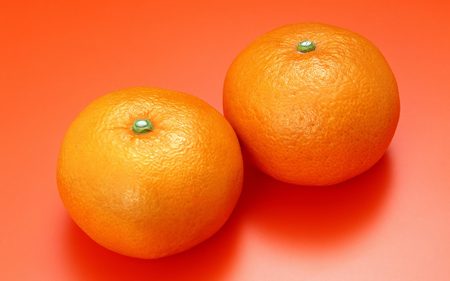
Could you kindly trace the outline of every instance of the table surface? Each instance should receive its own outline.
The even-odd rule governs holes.
[[[444,1],[374,1],[280,0],[272,1],[226,1],[4,1],[0,10],[0,129],[0,280],[313,280],[450,280],[450,51],[450,5]],[[69,218],[58,196],[55,181],[55,163],[60,143],[67,128],[78,112],[94,98],[113,90],[136,85],[156,86],[188,92],[201,98],[220,110],[222,87],[225,73],[235,55],[257,36],[280,25],[303,21],[324,22],[344,27],[360,33],[375,43],[385,55],[397,78],[401,96],[401,117],[397,131],[389,150],[382,160],[366,173],[341,185],[321,188],[301,187],[280,183],[251,168],[247,168],[243,194],[230,220],[213,238],[182,254],[154,261],[129,258],[110,252],[89,239]]]

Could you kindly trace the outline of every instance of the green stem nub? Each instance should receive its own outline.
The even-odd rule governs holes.
[[[301,41],[297,46],[297,51],[301,52],[302,53],[306,53],[315,50],[316,46],[314,42],[309,40],[303,40],[305,41]]]
[[[137,134],[144,134],[149,132],[153,130],[154,128],[152,123],[147,119],[136,119],[132,127],[132,130]]]

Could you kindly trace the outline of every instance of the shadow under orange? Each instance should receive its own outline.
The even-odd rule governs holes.
[[[135,280],[220,280],[227,272],[235,254],[238,241],[237,221],[232,219],[233,215],[221,230],[211,238],[189,250],[175,255],[154,260],[146,260],[128,257],[113,252],[99,245],[88,237],[74,222],[67,217],[67,232],[65,244],[67,256],[71,260],[72,272],[82,280],[108,280],[112,281]],[[91,279],[86,279],[87,275]]]
[[[278,181],[264,174],[251,165],[246,165],[244,189],[238,211],[243,220],[259,231],[263,235],[270,235],[272,241],[288,243],[289,246],[298,245],[302,247],[310,247],[327,249],[344,241],[370,225],[381,210],[389,190],[391,179],[391,163],[388,153],[368,171],[352,179],[337,185],[319,187],[315,186],[298,186]]]

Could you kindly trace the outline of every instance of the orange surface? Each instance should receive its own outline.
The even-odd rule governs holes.
[[[391,69],[378,49],[368,40],[353,32],[330,25],[322,24],[300,23],[282,26],[266,33],[254,41],[236,57],[227,73],[224,84],[223,105],[224,114],[235,130],[252,163],[262,171],[275,179],[292,184],[321,186],[341,183],[368,170],[383,157],[392,139],[399,120],[400,104],[397,84]],[[317,45],[317,49],[309,52],[298,51],[299,42],[309,42],[311,46]]]
[[[243,184],[243,159],[238,139],[232,127],[220,113],[201,99],[184,93],[156,88],[134,87],[116,91],[100,97],[88,105],[71,124],[64,138],[58,158],[57,171],[57,184],[60,196],[73,221],[90,237],[99,244],[113,251],[127,256],[148,259],[155,259],[185,251],[211,237],[226,223],[239,200]],[[144,126],[136,126],[139,121],[144,121]],[[140,128],[149,130],[136,130]]]
[[[275,1],[271,4],[254,0],[246,2],[236,1],[173,2],[169,1],[143,1],[125,4],[97,1],[62,1],[50,3],[43,1],[3,1],[0,10],[0,129],[0,280],[294,280],[449,280],[450,271],[450,84],[448,76],[450,72],[450,29],[449,4],[445,1],[298,1]],[[99,246],[88,238],[71,222],[58,196],[55,180],[55,165],[60,142],[70,122],[85,105],[99,95],[121,88],[137,85],[152,85],[192,93],[220,109],[222,85],[226,70],[236,54],[258,35],[285,23],[311,20],[325,22],[353,30],[370,39],[381,49],[392,67],[399,85],[402,109],[399,125],[391,147],[380,163],[363,175],[340,186],[321,188],[294,187],[277,182],[251,169],[247,169],[243,195],[231,219],[216,236],[188,252],[156,261],[138,260],[117,255]]]

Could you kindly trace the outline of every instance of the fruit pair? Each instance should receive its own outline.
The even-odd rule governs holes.
[[[143,258],[157,258],[185,250],[208,238],[223,225],[231,213],[240,195],[243,176],[243,166],[240,147],[234,129],[253,163],[266,173],[280,180],[296,184],[323,185],[338,183],[361,173],[371,167],[385,152],[394,133],[399,115],[399,100],[395,79],[383,56],[370,42],[356,34],[336,27],[318,24],[299,24],[282,27],[266,34],[255,41],[238,56],[228,71],[224,87],[224,113],[230,124],[214,109],[197,98],[173,91],[147,88],[130,88],[101,97],[89,105],[73,122],[64,139],[59,157],[57,179],[61,197],[72,218],[87,234],[100,244],[112,250],[126,255]]]

